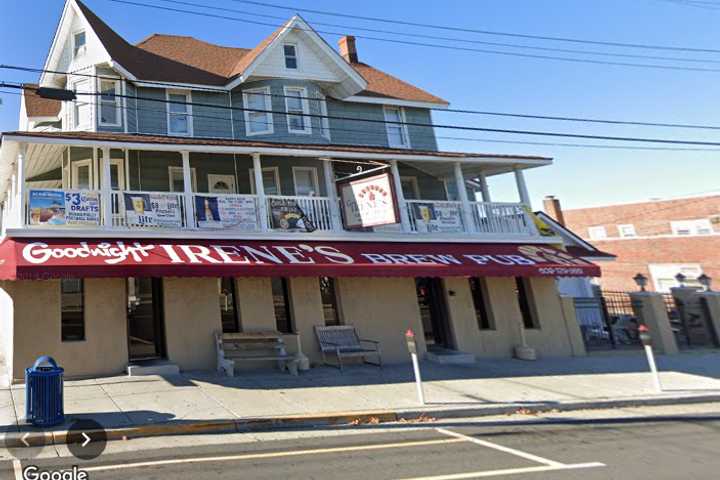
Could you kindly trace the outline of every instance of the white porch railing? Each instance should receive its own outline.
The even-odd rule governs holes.
[[[406,200],[406,206],[410,223],[410,230],[414,233],[469,233],[468,227],[464,224],[462,202],[454,201]]]
[[[268,225],[272,227],[273,223],[272,212],[272,200],[287,200],[296,202],[305,215],[312,221],[317,231],[333,231],[332,217],[329,198],[325,197],[295,196],[267,195]]]
[[[533,221],[521,204],[512,203],[478,202],[470,202],[476,229],[479,234],[494,234],[501,233],[532,236],[538,235]]]

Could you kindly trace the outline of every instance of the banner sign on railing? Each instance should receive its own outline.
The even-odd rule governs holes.
[[[460,206],[454,203],[448,202],[430,202],[426,203],[411,203],[413,216],[415,223],[417,232],[430,232],[457,233],[463,231],[462,214]]]
[[[197,222],[199,229],[235,229],[251,231],[259,230],[256,200],[252,197],[230,196],[217,196],[195,195],[195,209]]]
[[[298,204],[296,200],[292,199],[270,198],[269,202],[272,224],[272,228],[288,231],[299,231],[312,232],[316,230],[314,222],[309,218]]]
[[[351,228],[360,228],[394,224],[398,223],[398,218],[395,199],[391,184],[391,178],[389,174],[385,173],[360,179],[347,181],[338,185],[346,227]]]
[[[178,194],[152,193],[124,193],[124,202],[125,206],[126,220],[129,225],[170,228],[178,228],[182,227],[182,217]]]
[[[100,224],[100,206],[99,193],[92,191],[35,190],[29,190],[29,201],[30,225],[59,225],[82,226],[96,226]]]

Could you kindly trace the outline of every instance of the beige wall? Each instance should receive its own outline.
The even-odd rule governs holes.
[[[8,382],[12,378],[13,366],[13,347],[14,317],[13,288],[14,282],[6,281],[0,282],[0,381],[4,376]]]
[[[271,278],[252,277],[254,278],[236,278],[237,308],[239,308],[241,331],[276,330],[277,326],[274,312],[271,283]]]
[[[219,299],[218,278],[189,278],[165,277],[163,283],[166,343],[168,360],[178,365],[181,370],[214,370],[216,366],[216,351],[213,336],[216,331],[222,331],[222,326]]]
[[[404,336],[408,328],[412,328],[415,333],[418,344],[418,353],[422,356],[425,351],[425,345],[414,279],[410,278],[392,278],[378,277],[370,278],[350,277],[337,279],[338,294],[341,305],[343,324],[355,325],[361,337],[381,342],[383,362],[408,362],[409,356]]]
[[[291,315],[295,330],[300,335],[303,353],[315,364],[321,361],[319,349],[313,327],[317,325],[324,325],[324,321],[318,277],[295,277],[289,279],[290,301]]]
[[[573,354],[565,323],[561,302],[554,277],[536,277],[530,278],[531,302],[540,325],[539,329],[526,329],[526,337],[528,345],[535,348],[539,356],[569,356]]]
[[[123,372],[128,363],[127,340],[127,328],[124,279],[85,279],[85,329],[86,337],[85,341],[61,342],[60,299],[60,280],[34,281],[17,281],[12,288],[15,312],[13,378],[17,380],[24,378],[24,369],[32,364],[38,355],[49,354],[64,368],[68,377],[109,375]]]

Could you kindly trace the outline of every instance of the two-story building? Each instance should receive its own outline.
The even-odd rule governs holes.
[[[131,364],[162,361],[186,370],[217,368],[213,333],[277,329],[315,363],[320,358],[313,330],[314,325],[354,324],[363,337],[380,340],[384,361],[406,361],[404,333],[409,327],[418,333],[420,353],[436,358],[462,351],[472,356],[510,356],[515,346],[525,341],[543,355],[569,355],[571,350],[554,277],[597,275],[597,266],[562,251],[559,238],[540,234],[530,209],[523,171],[551,164],[550,158],[438,151],[431,110],[447,108],[448,102],[361,61],[354,37],[342,37],[336,51],[299,16],[292,17],[253,48],[224,47],[188,37],[155,34],[136,44],[128,43],[78,0],[67,0],[38,85],[76,92],[68,101],[48,100],[31,84],[24,91],[18,131],[3,133],[0,154],[2,238],[0,245],[0,350],[7,376],[18,379],[37,354],[52,354],[72,377],[121,373]],[[497,175],[514,175],[521,202],[493,202],[486,178]]]

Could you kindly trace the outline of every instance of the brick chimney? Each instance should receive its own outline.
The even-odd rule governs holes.
[[[565,221],[562,209],[560,204],[560,200],[551,195],[547,195],[543,200],[543,208],[546,214],[547,214],[554,219],[561,225],[565,226]]]
[[[338,40],[339,51],[341,56],[349,63],[358,63],[358,56],[356,46],[356,40],[354,36],[347,35],[342,37]]]

